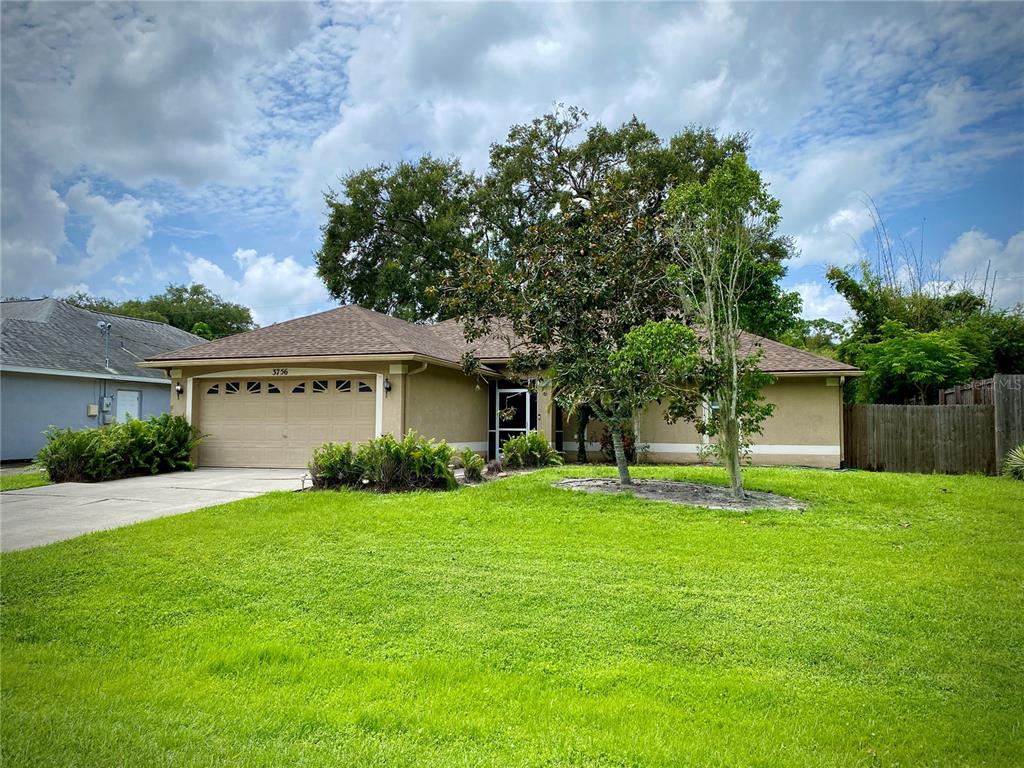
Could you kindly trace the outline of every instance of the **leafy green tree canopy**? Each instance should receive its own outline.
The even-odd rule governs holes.
[[[239,304],[226,301],[202,284],[182,285],[171,283],[163,293],[154,295],[146,299],[130,299],[123,302],[115,302],[102,297],[95,297],[80,292],[65,298],[68,303],[88,309],[167,323],[175,327],[212,339],[250,330],[256,327],[249,309]],[[200,333],[193,330],[198,325],[204,332]]]
[[[431,321],[456,316],[459,308],[445,303],[438,294],[439,285],[457,282],[458,264],[466,256],[496,262],[495,278],[516,272],[520,250],[547,237],[553,227],[573,226],[581,211],[594,220],[587,208],[618,195],[620,206],[630,197],[630,219],[641,223],[647,237],[665,257],[669,248],[660,210],[672,188],[683,183],[703,181],[726,158],[747,151],[748,138],[742,134],[720,137],[708,129],[688,128],[665,143],[636,117],[614,130],[600,124],[589,124],[585,111],[561,105],[556,111],[510,129],[505,141],[492,145],[488,170],[479,178],[462,170],[457,160],[439,160],[428,155],[415,162],[378,166],[351,173],[342,180],[342,189],[325,195],[330,213],[316,257],[319,273],[333,297],[415,321]],[[778,237],[757,244],[757,257],[749,265],[758,278],[747,295],[743,309],[745,328],[775,339],[792,324],[799,310],[799,295],[782,291],[779,285],[791,247],[788,240]]]
[[[882,324],[879,341],[866,344],[853,344],[852,349],[857,363],[866,373],[857,382],[857,400],[864,402],[899,402],[915,394],[926,400],[930,392],[942,387],[950,386],[967,380],[976,365],[976,359],[960,340],[955,329],[922,332],[909,329],[899,321],[887,321]]]
[[[330,217],[322,228],[323,242],[315,256],[319,274],[333,297],[345,303],[354,303],[411,321],[430,321],[448,318],[437,291],[443,282],[455,274],[457,253],[471,251],[474,244],[471,217],[476,180],[462,170],[457,160],[438,160],[427,155],[415,163],[403,162],[394,167],[383,165],[348,174],[342,181],[343,192],[329,191],[326,197]]]

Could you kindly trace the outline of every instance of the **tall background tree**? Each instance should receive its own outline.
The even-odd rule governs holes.
[[[847,300],[854,314],[848,332],[842,334],[834,353],[840,359],[862,368],[868,374],[849,383],[847,397],[856,402],[900,403],[913,398],[920,402],[933,401],[938,389],[1000,374],[1024,374],[1024,312],[1020,306],[1008,311],[993,307],[990,288],[995,275],[985,275],[979,282],[976,275],[957,276],[955,281],[941,275],[937,267],[926,259],[919,246],[893,234],[870,199],[866,203],[874,221],[873,251],[852,268],[831,267],[825,275],[835,290]],[[935,355],[921,354],[929,348]]]
[[[748,138],[741,134],[719,137],[712,130],[690,127],[664,143],[635,117],[614,131],[595,124],[580,138],[588,116],[577,107],[560,107],[552,113],[511,128],[505,141],[491,145],[489,169],[479,178],[463,170],[457,159],[440,160],[428,155],[415,162],[378,166],[348,173],[340,189],[326,193],[329,212],[317,258],[318,271],[331,294],[342,302],[355,303],[409,320],[428,322],[455,316],[457,308],[438,295],[438,286],[451,281],[463,254],[495,263],[495,276],[515,270],[519,253],[544,232],[566,225],[566,206],[586,206],[601,193],[605,179],[621,177],[622,166],[628,165],[636,218],[656,217],[673,186],[702,179],[725,158],[747,150]],[[794,324],[800,307],[798,294],[784,292],[779,285],[791,247],[784,237],[756,244],[757,256],[749,265],[754,278],[742,310],[746,329],[776,339]],[[665,254],[668,244],[656,221],[650,231],[659,235],[658,249]]]
[[[249,309],[242,305],[225,300],[202,284],[183,285],[171,283],[163,293],[153,295],[146,299],[131,299],[120,302],[79,292],[66,298],[68,303],[88,309],[167,323],[183,330],[195,333],[205,338],[213,339],[249,330],[256,327]]]
[[[411,321],[436,321],[449,317],[437,288],[455,273],[457,253],[471,251],[475,245],[472,221],[476,184],[473,175],[463,172],[457,160],[440,160],[427,156],[414,163],[404,162],[394,166],[383,165],[351,173],[342,180],[342,190],[327,192],[328,221],[322,228],[323,242],[315,257],[319,274],[332,296],[345,303],[354,303]]]

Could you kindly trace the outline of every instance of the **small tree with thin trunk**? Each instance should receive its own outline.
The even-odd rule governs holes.
[[[700,397],[675,397],[668,410],[669,419],[684,418],[694,421],[698,431],[713,440],[713,449],[729,473],[733,494],[742,499],[741,453],[748,447],[750,436],[760,432],[763,421],[771,414],[772,406],[761,400],[761,390],[772,379],[757,368],[759,350],[743,348],[740,321],[743,298],[752,285],[750,264],[754,257],[752,243],[773,240],[780,220],[778,201],[769,195],[760,175],[748,165],[744,156],[730,158],[712,172],[706,183],[685,184],[674,190],[666,206],[676,246],[676,263],[670,267],[670,274],[677,284],[687,315],[694,318],[701,328]]]

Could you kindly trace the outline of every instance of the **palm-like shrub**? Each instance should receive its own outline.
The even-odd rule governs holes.
[[[543,432],[535,431],[511,438],[502,445],[502,453],[504,464],[510,468],[518,468],[556,466],[563,464],[563,458],[549,443]]]
[[[1024,443],[1008,452],[1004,458],[1002,470],[1004,476],[1014,479],[1024,481]]]
[[[349,443],[339,445],[328,443],[314,450],[309,466],[314,488],[330,488],[352,487],[387,492],[423,489],[450,490],[458,486],[450,466],[454,450],[444,441],[437,442],[423,437],[411,430],[402,440],[396,440],[390,433],[364,443],[354,450]]]
[[[355,453],[351,444],[347,442],[340,444],[328,442],[319,448],[314,449],[312,458],[308,465],[313,487],[319,489],[333,489],[356,486],[362,478],[362,472],[355,460]]]
[[[43,467],[52,482],[95,482],[142,474],[149,474],[194,468],[189,456],[202,437],[183,417],[164,414],[147,420],[132,420],[122,423],[114,423],[103,427],[78,430],[51,427],[44,433],[48,441],[37,456],[36,463]]]
[[[99,430],[88,429],[82,430],[62,429],[51,426],[44,434],[47,441],[37,456],[36,461],[46,472],[50,480],[55,483],[68,482],[87,482],[87,469],[94,454],[94,445]]]
[[[481,481],[485,464],[485,459],[469,447],[464,447],[458,455],[458,459],[464,471],[464,476],[466,481],[475,482]]]
[[[454,450],[444,441],[435,442],[410,430],[400,442],[389,433],[361,445],[357,451],[355,460],[362,472],[362,479],[369,485],[381,491],[398,491],[422,489],[451,490],[458,486],[450,466]]]

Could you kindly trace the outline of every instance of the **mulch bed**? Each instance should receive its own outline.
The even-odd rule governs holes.
[[[552,483],[554,487],[593,493],[615,493],[626,492],[645,499],[697,506],[713,509],[731,510],[774,509],[801,510],[806,509],[806,504],[793,498],[760,491],[746,491],[746,499],[736,501],[728,488],[721,486],[674,481],[634,479],[633,488],[620,486],[616,479],[606,478],[571,478]]]

